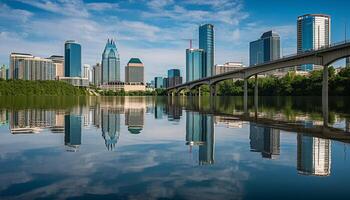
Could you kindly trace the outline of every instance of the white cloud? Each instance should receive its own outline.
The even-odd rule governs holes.
[[[16,0],[26,4],[27,4],[41,9],[46,11],[55,13],[60,15],[64,15],[78,17],[86,17],[90,16],[82,0],[34,0],[29,1],[25,0]]]
[[[105,10],[118,9],[119,7],[120,6],[116,3],[112,3],[100,2],[96,2],[94,3],[90,3],[86,4],[86,7],[90,10],[101,11]]]
[[[0,19],[5,21],[2,22],[8,21],[12,21],[16,22],[23,23],[27,22],[30,17],[34,14],[30,12],[25,10],[19,9],[13,9],[8,6],[5,4],[0,3]]]

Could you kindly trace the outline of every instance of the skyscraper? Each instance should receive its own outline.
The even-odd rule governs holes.
[[[199,146],[199,165],[208,164],[212,164],[214,161],[214,123],[213,116],[209,115],[203,115],[195,112],[187,111],[186,114],[186,144],[192,146]]]
[[[167,87],[172,87],[177,85],[182,84],[182,76],[181,78],[180,70],[178,69],[170,69],[169,71],[168,69],[167,85]]]
[[[324,176],[330,176],[331,160],[331,141],[327,139],[318,138],[304,135],[297,134],[297,169],[299,174],[307,175]]]
[[[203,49],[186,49],[186,80],[187,82],[199,79],[205,77],[205,73],[204,75],[206,65],[205,60],[205,53]]]
[[[65,115],[64,119],[65,123],[64,128],[65,132],[65,136],[64,141],[65,139],[65,144],[68,148],[67,151],[77,151],[77,150],[81,144],[81,117],[76,115]]]
[[[205,54],[205,65],[203,73],[202,71],[203,77],[208,77],[213,75],[214,61],[214,26],[211,24],[204,24],[206,25],[201,25],[199,28],[199,49],[203,49]]]
[[[64,71],[65,77],[80,77],[82,76],[81,69],[82,65],[81,64],[81,45],[77,43],[73,40],[69,40],[65,42],[65,51],[64,66],[65,64]]]
[[[272,159],[276,158],[280,153],[280,132],[279,130],[268,127],[261,126],[257,124],[253,123],[250,123],[250,145],[251,151],[256,152],[261,152],[262,157]]]
[[[257,40],[252,42],[250,42],[250,66],[256,65],[259,64],[278,59],[280,58],[280,36],[276,33],[272,31],[268,31],[268,32],[263,33],[261,37]]]
[[[125,68],[125,82],[128,83],[144,83],[144,66],[140,59],[138,58],[131,58]]]
[[[329,15],[317,14],[306,14],[298,17],[297,22],[297,52],[300,53],[304,52],[318,49],[322,47],[330,45],[331,35],[331,20]],[[306,71],[312,71],[315,67],[311,64],[303,65],[297,69],[299,70]]]
[[[163,81],[163,77],[155,77],[154,80],[155,84],[155,88],[159,88],[157,89],[161,88],[164,88]]]
[[[101,111],[102,119],[101,117],[102,129],[102,137],[104,138],[106,147],[109,150],[113,150],[113,149],[118,141],[120,134],[120,114],[114,111],[112,110],[114,109],[103,108]]]
[[[115,41],[111,40],[108,39],[104,51],[102,55],[102,83],[105,84],[111,82],[115,82],[120,81],[120,59],[118,51],[116,46]]]

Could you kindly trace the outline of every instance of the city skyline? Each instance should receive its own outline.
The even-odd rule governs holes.
[[[185,56],[183,52],[189,45],[183,38],[196,38],[198,24],[212,23],[216,28],[215,59],[215,64],[220,64],[230,61],[242,61],[247,65],[249,56],[249,41],[257,40],[264,31],[273,30],[281,35],[281,47],[283,55],[296,52],[296,21],[298,16],[309,13],[323,13],[332,16],[332,42],[343,40],[345,36],[345,24],[350,17],[346,12],[347,2],[341,2],[342,6],[335,4],[329,5],[325,2],[321,2],[315,5],[310,2],[295,1],[291,2],[278,2],[269,7],[258,1],[226,1],[222,0],[203,3],[199,1],[188,2],[176,1],[156,1],[142,2],[137,5],[133,2],[120,2],[116,3],[83,1],[75,1],[75,3],[61,3],[57,1],[3,1],[0,5],[1,33],[0,42],[5,45],[1,46],[0,62],[8,65],[8,56],[10,52],[18,52],[29,53],[43,57],[50,55],[62,55],[63,49],[62,44],[65,40],[74,39],[82,45],[82,64],[94,64],[100,60],[100,54],[107,38],[115,38],[121,54],[121,66],[124,66],[131,57],[139,57],[148,66],[153,68],[145,68],[145,80],[149,81],[155,76],[163,76],[169,68],[177,67],[185,72]],[[43,34],[42,29],[38,29],[38,26],[48,29],[67,27],[66,32],[54,31]],[[271,12],[275,7],[284,8],[282,18],[277,12]],[[309,9],[299,8],[300,2]],[[134,16],[135,10],[145,10]],[[107,24],[113,27],[99,30]],[[176,33],[180,31],[185,34],[180,36]],[[161,13],[162,8],[167,12]],[[233,45],[227,45],[228,41]],[[120,69],[122,75],[124,70]],[[61,12],[63,8],[66,12]],[[103,16],[103,20],[98,19]],[[72,27],[77,27],[75,31]]]

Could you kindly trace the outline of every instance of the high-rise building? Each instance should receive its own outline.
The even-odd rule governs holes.
[[[215,75],[216,75],[229,72],[232,71],[240,70],[244,68],[245,67],[243,63],[241,62],[228,62],[222,65],[215,65]]]
[[[0,68],[0,79],[7,80],[8,78],[8,70],[6,65],[2,65]]]
[[[92,73],[92,78],[93,84],[97,86],[101,84],[102,80],[101,78],[102,74],[101,66],[100,63],[95,63],[97,64],[93,66]]]
[[[128,83],[139,83],[143,84],[144,82],[144,66],[140,59],[138,58],[131,58],[125,68],[125,82]]]
[[[81,117],[77,115],[65,115],[65,123],[64,128],[65,138],[65,144],[68,148],[67,151],[73,151],[73,152],[77,151],[77,150],[81,144],[81,134],[82,128],[81,121]]]
[[[102,117],[101,119],[102,127],[102,137],[104,138],[106,147],[109,150],[113,150],[118,141],[120,134],[120,114],[117,112],[113,111],[113,109],[101,109],[101,113]]]
[[[300,53],[319,49],[330,44],[331,38],[331,19],[329,15],[319,14],[306,14],[298,17],[297,22],[297,52]],[[315,66],[311,64],[301,65],[303,66],[298,67],[298,70],[307,71],[313,71]]]
[[[206,25],[201,25],[199,28],[199,49],[203,49],[205,54],[205,65],[203,73],[202,71],[203,77],[208,77],[213,75],[214,61],[214,26],[211,24],[204,24]]]
[[[205,71],[206,71],[205,55],[206,55],[203,49],[186,49],[186,80],[187,82],[196,80],[201,78],[206,77]]]
[[[262,157],[272,159],[276,158],[280,153],[280,132],[279,130],[268,127],[260,126],[254,123],[250,123],[250,145],[251,151],[256,152],[261,152]]]
[[[330,176],[331,160],[331,141],[328,139],[317,138],[309,136],[297,134],[297,169],[299,174],[307,175],[324,176]]]
[[[154,78],[155,88],[156,88],[160,89],[158,88],[164,88],[163,81],[163,77],[156,77]]]
[[[52,60],[33,56],[31,54],[15,53],[11,53],[10,56],[10,67],[8,77],[9,75],[9,79],[13,79],[34,80],[51,80],[55,79],[56,74],[54,73],[56,72],[55,67]]]
[[[65,67],[64,69],[65,77],[80,77],[82,76],[81,69],[82,66],[81,61],[81,45],[77,43],[73,40],[69,40],[65,42],[65,56],[64,61]]]
[[[172,87],[177,85],[182,84],[182,76],[181,78],[180,70],[178,69],[170,69],[169,71],[168,69],[167,85],[167,87]]]
[[[110,82],[119,82],[120,80],[120,59],[118,51],[116,46],[115,41],[111,40],[108,39],[104,51],[102,55],[102,84],[106,84]]]
[[[274,60],[279,59],[280,57],[280,36],[276,33],[272,31],[268,31],[268,32],[263,33],[259,40],[255,40],[257,41],[250,42],[250,66],[260,64]]]
[[[52,61],[55,66],[56,79],[59,79],[59,77],[63,77],[64,75],[64,58],[63,56],[53,55],[47,59],[53,60]]]
[[[209,164],[213,164],[214,160],[214,121],[213,116],[208,115],[204,115],[194,112],[186,111],[186,144],[192,146],[199,146],[199,165]]]

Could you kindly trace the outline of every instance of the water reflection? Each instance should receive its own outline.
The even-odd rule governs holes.
[[[298,100],[287,100],[273,104],[269,101],[261,100],[259,106],[255,108],[248,103],[246,113],[242,101],[238,98],[229,99],[189,98],[155,98],[127,97],[125,98],[93,98],[61,107],[57,105],[52,108],[26,107],[12,107],[0,108],[0,128],[7,127],[6,134],[0,134],[1,142],[6,135],[12,136],[11,147],[23,136],[30,140],[35,140],[41,135],[50,136],[40,142],[50,146],[47,138],[54,138],[61,141],[58,149],[27,147],[29,152],[23,152],[27,158],[15,157],[20,153],[14,154],[2,155],[4,168],[0,173],[0,183],[3,179],[1,175],[11,168],[6,166],[6,162],[21,163],[25,166],[35,166],[24,162],[39,154],[40,159],[54,159],[59,156],[62,162],[67,161],[77,172],[86,166],[83,170],[91,169],[81,176],[75,174],[80,181],[95,182],[102,187],[105,193],[114,193],[107,185],[111,183],[120,184],[115,190],[124,188],[126,193],[153,191],[163,198],[178,198],[176,188],[181,188],[181,194],[186,193],[189,198],[200,195],[195,188],[202,188],[204,193],[217,187],[214,192],[208,194],[207,198],[226,197],[235,193],[237,198],[244,196],[244,191],[256,191],[248,186],[253,183],[267,185],[278,188],[280,183],[273,182],[274,176],[294,181],[295,185],[303,185],[309,176],[337,177],[334,180],[340,180],[339,173],[349,170],[346,151],[350,143],[349,120],[346,105],[340,113],[339,107],[330,109],[329,115],[330,123],[325,127],[322,118],[322,111],[317,106],[305,110]],[[7,146],[0,149],[5,152],[11,148]],[[58,170],[64,178],[68,173]],[[4,194],[4,188],[0,187],[0,196]],[[318,185],[323,180],[314,179]],[[84,180],[88,176],[92,180]],[[115,168],[121,169],[115,173]],[[52,172],[42,174],[46,176]],[[126,196],[113,196],[122,198]],[[289,102],[286,106],[283,102]],[[78,159],[83,159],[86,163]]]

